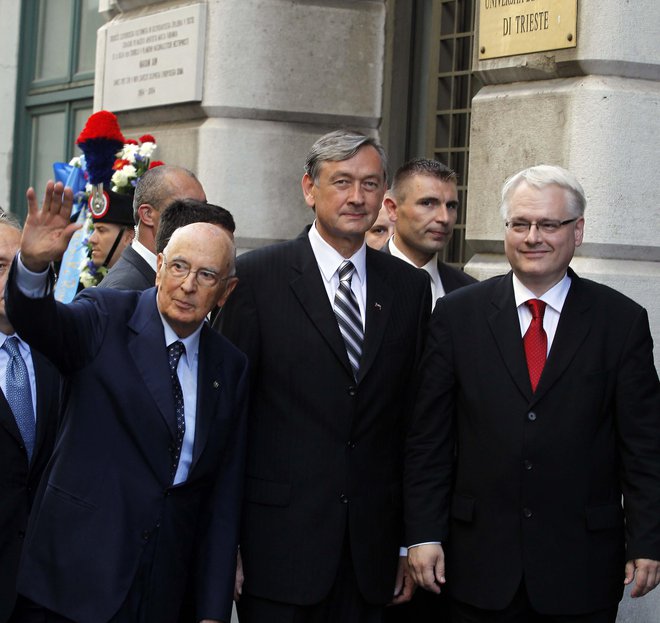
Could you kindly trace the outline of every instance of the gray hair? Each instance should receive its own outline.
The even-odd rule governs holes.
[[[363,146],[371,146],[378,152],[381,162],[384,180],[387,181],[387,157],[382,146],[376,138],[370,137],[359,132],[348,130],[336,130],[321,137],[314,143],[308,154],[305,165],[305,173],[317,184],[322,164],[328,161],[342,161],[352,158]]]
[[[551,185],[558,186],[566,191],[566,204],[572,216],[579,217],[583,216],[586,206],[586,198],[583,188],[575,176],[564,168],[554,165],[536,165],[523,170],[508,178],[505,182],[502,189],[500,211],[501,215],[504,220],[508,219],[509,201],[511,196],[521,183],[525,182],[530,186],[540,190]]]
[[[196,180],[197,178],[193,172],[185,168],[172,165],[161,165],[148,170],[141,176],[136,185],[133,200],[134,223],[138,224],[140,222],[138,210],[141,205],[146,204],[153,206],[156,210],[160,211],[168,205],[167,200],[174,193],[168,178],[169,176],[175,173],[183,173]]]
[[[6,211],[0,206],[0,225],[5,225],[14,229],[20,232],[23,231],[19,220],[11,213]]]

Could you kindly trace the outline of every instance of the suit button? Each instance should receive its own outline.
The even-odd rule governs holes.
[[[528,420],[531,421],[535,421],[537,418],[537,416],[535,412],[529,412],[527,416]]]
[[[23,530],[19,530],[21,531],[18,531],[18,536],[20,539],[24,539],[25,535],[25,532]]]
[[[355,396],[357,392],[357,388],[356,387],[351,385],[347,388],[347,392],[349,396]]]
[[[347,443],[347,447],[350,449],[354,449],[356,446],[356,442],[349,440]]]
[[[147,540],[149,539],[150,535],[149,531],[148,530],[144,530],[142,533],[142,539],[146,541]]]
[[[348,503],[348,498],[345,494],[341,493],[339,497],[341,503],[346,504]]]
[[[533,466],[532,462],[528,460],[524,460],[523,465],[524,465],[524,469],[528,471],[532,470]]]
[[[523,514],[525,518],[531,518],[533,513],[532,514],[532,510],[526,507],[524,508],[523,509]]]

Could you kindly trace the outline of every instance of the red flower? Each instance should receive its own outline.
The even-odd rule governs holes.
[[[156,167],[165,165],[166,164],[162,161],[158,160],[154,161],[152,161],[149,165],[148,169],[152,169]]]
[[[125,139],[124,143],[127,144],[134,145],[138,145],[138,141],[134,139],[132,139],[128,138],[130,139]]]
[[[124,159],[116,159],[113,165],[113,170],[121,170],[125,166],[131,164],[130,160]]]
[[[156,144],[156,140],[152,135],[148,134],[143,134],[139,139],[140,143],[151,142]]]

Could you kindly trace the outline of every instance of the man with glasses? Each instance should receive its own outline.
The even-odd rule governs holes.
[[[246,357],[206,324],[206,315],[217,305],[223,305],[235,286],[233,241],[224,229],[209,223],[195,223],[176,229],[157,261],[156,287],[140,293],[90,289],[65,306],[55,301],[50,290],[50,264],[62,254],[76,226],[69,224],[72,191],[49,182],[42,209],[38,209],[34,191],[28,190],[28,213],[19,254],[12,267],[7,285],[7,313],[20,336],[50,359],[64,376],[64,403],[59,442],[36,497],[26,538],[18,585],[24,604],[11,622],[130,623],[156,621],[176,623],[187,586],[195,587],[195,620],[229,621],[232,603],[243,470],[247,368]]]
[[[624,584],[632,584],[631,597],[641,597],[660,583],[660,386],[653,360],[653,348],[646,310],[618,292],[579,276],[568,267],[576,248],[583,242],[585,197],[581,185],[570,172],[555,166],[535,166],[515,174],[503,186],[501,210],[505,225],[504,247],[513,272],[451,294],[438,302],[430,326],[414,420],[426,432],[409,445],[407,459],[407,542],[421,544],[408,550],[415,580],[436,593],[446,585],[453,599],[453,622],[614,623]]]

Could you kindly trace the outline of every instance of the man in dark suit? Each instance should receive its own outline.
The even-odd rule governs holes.
[[[418,158],[408,161],[398,169],[394,176],[391,188],[382,203],[389,213],[390,220],[394,222],[394,233],[382,250],[426,271],[430,276],[433,306],[437,299],[456,289],[477,282],[471,276],[441,261],[440,253],[451,239],[459,208],[456,172],[436,160]]]
[[[483,622],[614,623],[624,584],[634,583],[631,595],[639,598],[660,582],[660,386],[653,361],[653,348],[646,310],[609,287],[578,277],[568,266],[583,238],[585,197],[578,180],[563,168],[543,165],[524,170],[506,181],[502,194],[502,215],[506,223],[505,250],[513,272],[460,290],[440,300],[431,321],[415,415],[416,430],[426,430],[410,441],[407,458],[406,513],[408,542],[423,544],[408,550],[416,580],[437,593],[445,580],[443,548],[447,550],[446,582],[453,599],[453,623]]]
[[[0,300],[0,429],[0,623],[6,623],[12,613],[16,598],[16,578],[25,531],[36,488],[53,448],[58,418],[59,402],[59,375],[53,366],[42,356],[17,337],[4,309],[4,300]],[[10,265],[20,246],[21,232],[18,223],[0,209],[0,292],[4,293],[5,284]],[[21,419],[22,408],[16,401],[22,391],[29,392],[28,411],[30,419]],[[26,373],[20,382],[12,371],[12,366],[20,366]],[[23,361],[11,361],[18,356]]]
[[[238,614],[242,622],[380,621],[385,603],[409,599],[411,584],[400,565],[402,452],[417,363],[430,306],[428,280],[418,271],[364,245],[364,235],[376,218],[386,186],[386,160],[382,148],[374,139],[355,132],[337,130],[317,140],[309,154],[302,186],[305,201],[315,212],[315,223],[297,239],[244,254],[237,260],[238,288],[219,316],[223,333],[248,355],[251,369],[251,403],[248,427],[248,457],[241,548],[245,578]]]
[[[127,246],[115,264],[101,282],[98,287],[125,290],[143,290],[153,287],[156,275],[156,251],[155,240],[161,213],[169,205],[179,199],[191,199],[199,201],[206,201],[206,195],[200,183],[192,172],[184,168],[171,165],[162,165],[149,170],[138,180],[133,199],[134,218],[136,225],[136,235],[131,245]]]
[[[437,160],[417,158],[404,163],[395,173],[390,190],[386,194],[383,204],[394,224],[394,232],[382,250],[428,273],[431,284],[433,308],[438,298],[457,289],[477,282],[474,278],[442,261],[440,255],[451,239],[458,212],[459,205],[456,172]],[[444,597],[424,590],[417,590],[410,602],[398,608],[389,608],[386,613],[386,623],[403,622],[432,623],[448,617],[449,603]]]
[[[214,306],[223,304],[235,286],[233,241],[221,227],[199,222],[176,230],[158,261],[156,287],[140,293],[92,289],[65,306],[56,302],[48,291],[48,264],[62,253],[75,226],[68,224],[72,192],[50,182],[40,211],[33,190],[28,191],[28,213],[20,249],[9,276],[6,299],[7,313],[19,334],[54,362],[64,377],[63,418],[57,447],[42,480],[31,515],[19,575],[18,591],[29,603],[15,621],[74,621],[78,623],[176,621],[189,575],[195,574],[197,619],[229,621],[233,591],[244,458],[245,402],[248,382],[246,357],[209,327],[204,318]]]

